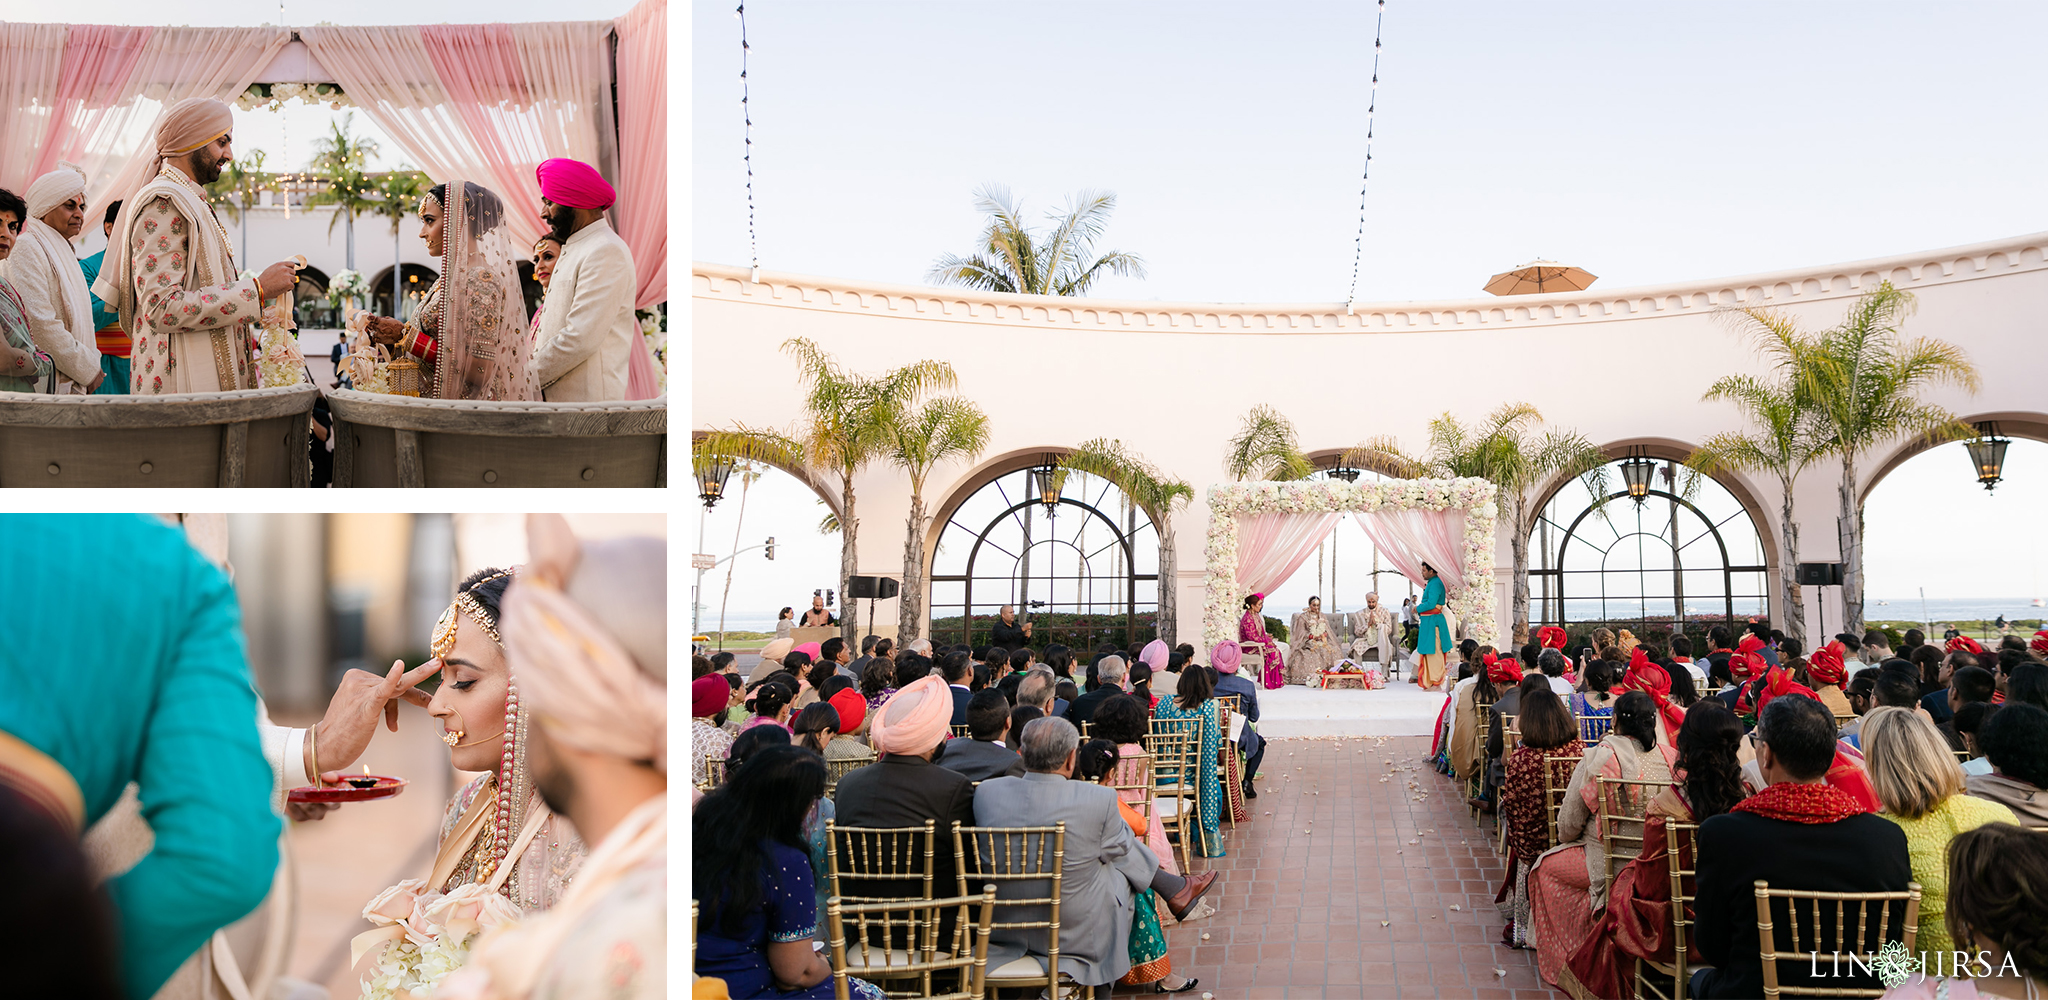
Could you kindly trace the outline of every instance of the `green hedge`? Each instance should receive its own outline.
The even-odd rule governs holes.
[[[1122,647],[1133,641],[1148,642],[1158,637],[1157,611],[1142,611],[1133,616],[1124,614],[1040,613],[1029,616],[1033,626],[1031,646],[1041,650],[1054,642],[1077,650],[1088,649],[1106,641]],[[931,619],[929,635],[935,643],[965,643],[978,647],[992,644],[991,633],[998,616],[992,614],[967,617],[958,615]]]

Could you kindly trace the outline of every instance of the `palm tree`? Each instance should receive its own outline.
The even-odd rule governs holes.
[[[431,187],[425,174],[416,171],[400,169],[388,172],[376,179],[375,188],[380,198],[369,211],[376,215],[389,219],[394,239],[394,263],[392,275],[392,317],[402,316],[402,248],[400,244],[401,224],[406,217],[416,211],[422,198]]]
[[[1710,475],[1729,470],[1769,474],[1778,481],[1781,493],[1780,530],[1785,543],[1780,565],[1780,585],[1784,598],[1782,621],[1786,635],[1805,641],[1803,593],[1795,575],[1799,557],[1798,525],[1794,515],[1794,484],[1801,471],[1822,456],[1822,451],[1807,401],[1800,396],[1798,382],[1788,379],[1771,382],[1738,373],[1718,379],[1702,397],[1703,401],[1722,400],[1732,401],[1755,430],[1749,433],[1729,431],[1711,435],[1686,461],[1687,466],[1698,473]],[[1752,308],[1739,311],[1758,338],[1796,356],[1803,339],[1790,319],[1774,311]]]
[[[928,520],[922,491],[929,473],[940,463],[955,460],[973,461],[987,448],[990,435],[989,417],[974,403],[957,397],[939,397],[903,414],[903,419],[890,429],[889,458],[908,475],[912,492],[904,553],[904,574],[899,605],[899,643],[920,636],[924,605],[924,536]]]
[[[205,186],[211,201],[217,210],[240,224],[240,240],[237,247],[247,260],[248,235],[246,210],[254,204],[256,192],[272,183],[272,176],[262,170],[268,154],[263,149],[252,149],[229,160],[220,177],[211,184]]]
[[[1855,301],[1843,322],[1808,342],[1785,344],[1766,340],[1766,351],[1797,381],[1799,393],[1811,402],[1814,421],[1822,436],[1818,451],[1841,457],[1841,479],[1838,496],[1846,632],[1859,632],[1863,629],[1862,516],[1857,458],[1883,442],[1909,435],[1937,442],[1972,437],[1977,432],[1944,407],[1920,401],[1919,392],[1932,386],[1953,385],[1975,392],[1980,386],[1979,375],[1961,347],[1928,337],[1906,338],[1899,326],[1913,310],[1914,297],[1887,281]]]
[[[1511,614],[1515,641],[1524,643],[1529,630],[1528,541],[1541,510],[1531,492],[1558,478],[1579,478],[1599,505],[1607,497],[1606,453],[1579,432],[1559,429],[1537,431],[1544,418],[1530,403],[1503,404],[1482,422],[1468,429],[1447,412],[1431,422],[1429,451],[1422,457],[1408,456],[1390,436],[1371,439],[1345,453],[1345,464],[1380,468],[1406,477],[1483,478],[1498,485],[1498,516],[1509,525],[1513,557]]]
[[[1087,473],[1108,481],[1153,522],[1159,538],[1158,606],[1157,637],[1170,641],[1177,633],[1177,552],[1173,522],[1174,513],[1192,501],[1196,491],[1184,481],[1167,477],[1162,471],[1123,446],[1120,440],[1097,438],[1085,442],[1057,462],[1054,483],[1062,486],[1067,472]]]
[[[985,291],[1045,295],[1084,296],[1100,276],[1110,274],[1144,277],[1143,261],[1134,254],[1113,251],[1096,256],[1093,248],[1115,206],[1115,195],[1084,191],[1070,198],[1065,214],[1048,213],[1054,226],[1048,234],[1033,234],[1024,224],[1021,207],[1004,187],[988,185],[976,193],[975,208],[989,217],[980,252],[970,257],[942,254],[926,277],[937,284],[954,284]]]
[[[781,346],[799,362],[801,379],[806,385],[803,404],[808,425],[798,435],[807,465],[834,473],[841,491],[842,561],[841,594],[850,593],[850,579],[857,573],[857,518],[853,477],[866,465],[889,454],[894,442],[894,429],[904,422],[906,411],[929,393],[956,388],[957,377],[950,363],[926,359],[876,375],[850,374],[808,338],[790,338]],[[855,625],[850,614],[842,622],[842,633],[850,643],[856,639]]]
[[[1255,479],[1282,481],[1304,479],[1314,472],[1314,466],[1300,449],[1292,422],[1270,405],[1260,403],[1247,412],[1240,430],[1228,443],[1224,464],[1226,474],[1236,481]]]
[[[345,115],[341,122],[331,124],[330,135],[316,141],[312,169],[327,181],[326,187],[308,199],[309,205],[335,205],[338,210],[330,222],[330,236],[335,222],[346,221],[346,268],[355,270],[354,222],[357,216],[378,211],[380,198],[377,183],[365,170],[368,158],[377,155],[380,146],[374,139],[354,136],[350,131],[353,115]]]

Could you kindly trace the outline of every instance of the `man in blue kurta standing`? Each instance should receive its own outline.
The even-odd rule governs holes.
[[[253,910],[271,889],[281,819],[272,807],[273,774],[258,738],[256,695],[246,663],[236,599],[227,577],[192,548],[178,529],[144,516],[16,515],[1,519],[16,548],[0,566],[0,589],[13,622],[34,624],[0,645],[0,779],[77,834],[111,810],[130,781],[138,784],[142,815],[155,836],[153,850],[106,886],[118,917],[123,982],[128,997],[145,1000],[215,932]],[[111,616],[107,607],[82,598],[105,583],[100,567],[117,564],[136,585]]]
[[[1425,689],[1439,688],[1443,683],[1447,668],[1447,653],[1452,641],[1444,606],[1446,595],[1445,586],[1434,567],[1425,562],[1420,565],[1427,584],[1416,606],[1420,627],[1416,648],[1418,659],[1415,682]]]

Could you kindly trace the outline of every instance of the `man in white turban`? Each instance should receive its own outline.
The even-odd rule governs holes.
[[[507,591],[500,625],[508,661],[537,725],[529,737],[528,763],[541,796],[557,813],[567,815],[591,850],[556,907],[519,925],[493,930],[478,942],[467,965],[441,984],[434,996],[459,1000],[568,1000],[572,998],[647,1000],[666,996],[666,542],[636,537],[580,545],[560,515],[529,515],[529,563]]]
[[[119,315],[122,326],[133,334],[130,368],[132,394],[147,395],[258,388],[258,372],[251,355],[247,325],[260,319],[261,303],[289,289],[298,280],[292,262],[273,263],[255,279],[238,279],[232,242],[209,205],[203,185],[216,181],[232,155],[233,112],[228,104],[207,98],[190,98],[173,105],[158,121],[149,179],[124,201],[109,238],[111,248],[92,290]]]
[[[78,165],[61,161],[56,169],[33,181],[25,195],[28,215],[13,253],[0,266],[0,273],[23,298],[31,337],[37,349],[50,356],[57,369],[59,393],[87,394],[98,388],[104,376],[94,328],[91,302],[72,242],[84,228],[86,177]]]

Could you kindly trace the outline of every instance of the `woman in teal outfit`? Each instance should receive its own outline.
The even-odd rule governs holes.
[[[1444,608],[1446,594],[1445,587],[1436,570],[1426,562],[1420,566],[1427,582],[1416,609],[1421,624],[1416,649],[1420,661],[1415,675],[1417,684],[1426,689],[1441,688],[1446,671],[1446,655],[1452,643]]]
[[[1196,856],[1213,858],[1226,856],[1220,840],[1219,824],[1223,807],[1222,788],[1218,772],[1222,743],[1217,705],[1213,698],[1214,685],[1208,670],[1191,667],[1182,671],[1175,698],[1161,700],[1153,714],[1160,719],[1199,719],[1195,728],[1198,736],[1194,781],[1199,807],[1200,834],[1194,847]],[[1157,774],[1162,784],[1182,778],[1168,770]]]

